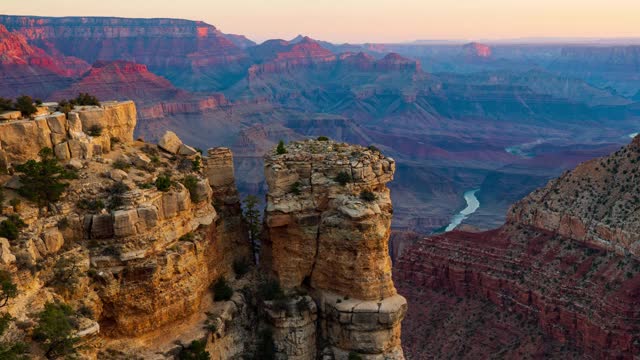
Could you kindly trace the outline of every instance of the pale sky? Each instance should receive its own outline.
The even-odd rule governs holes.
[[[201,20],[216,26],[223,32],[243,34],[256,41],[272,38],[291,38],[300,33],[319,39],[336,42],[400,42],[421,39],[498,39],[528,37],[640,37],[640,0],[296,0],[126,0],[0,0],[0,13],[49,16],[82,16],[165,17]]]

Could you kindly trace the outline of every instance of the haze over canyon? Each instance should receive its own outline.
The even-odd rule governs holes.
[[[640,159],[640,46],[631,42],[514,41],[498,42],[417,41],[409,43],[337,44],[303,35],[257,43],[242,34],[230,34],[202,21],[160,18],[0,16],[0,97],[17,100],[1,110],[0,157],[9,198],[25,200],[20,165],[31,159],[47,159],[39,149],[50,148],[54,158],[77,171],[64,197],[45,206],[6,205],[5,219],[14,212],[26,220],[20,234],[2,244],[2,265],[17,278],[22,298],[8,309],[15,320],[11,334],[29,339],[37,333],[31,314],[54,298],[91,311],[77,331],[100,328],[90,335],[105,338],[84,354],[90,358],[123,359],[134,354],[158,360],[180,355],[192,340],[201,341],[214,359],[239,358],[267,351],[279,359],[585,358],[634,358],[640,355],[640,245],[637,166]],[[72,253],[87,276],[77,281],[77,295],[53,286],[58,260]],[[222,302],[207,291],[223,277],[237,291]],[[22,94],[34,97],[34,112],[25,115],[20,106]],[[253,213],[240,203],[249,195],[258,196]],[[88,197],[104,198],[107,203],[90,203]],[[270,274],[278,286],[260,276]],[[244,278],[239,264],[249,268]]]

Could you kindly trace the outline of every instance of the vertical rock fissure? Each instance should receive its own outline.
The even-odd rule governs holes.
[[[322,212],[316,212],[316,216],[318,216],[319,220],[316,231],[315,240],[315,251],[311,268],[309,275],[309,278],[312,279],[318,259],[319,249],[320,230],[322,222]],[[318,208],[315,200],[313,184],[312,180],[314,168],[312,162],[309,178],[309,182],[311,189],[311,194],[314,204],[314,208]]]

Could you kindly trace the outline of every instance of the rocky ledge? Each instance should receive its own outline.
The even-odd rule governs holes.
[[[345,360],[351,352],[368,359],[403,359],[400,343],[400,324],[406,311],[406,301],[396,293],[391,276],[391,262],[388,249],[392,209],[390,193],[385,183],[392,181],[396,162],[375,149],[324,140],[308,140],[293,143],[275,150],[265,156],[265,176],[269,187],[265,217],[265,235],[262,252],[262,263],[281,283],[285,289],[306,288],[319,306],[320,337],[326,345],[322,355]]]

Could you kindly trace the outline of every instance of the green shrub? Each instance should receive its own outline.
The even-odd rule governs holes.
[[[22,186],[18,191],[19,194],[31,201],[36,203],[41,206],[58,201],[68,185],[60,180],[77,177],[77,173],[69,171],[60,166],[51,149],[49,148],[43,148],[39,153],[41,161],[30,160],[23,164],[16,166],[16,170],[21,173],[20,179]]]
[[[180,351],[177,357],[180,360],[210,360],[210,353],[206,349],[206,340],[193,340],[188,347],[183,347]]]
[[[348,360],[361,360],[364,358],[358,354],[354,352],[350,352],[348,356]]]
[[[27,345],[21,342],[15,341],[0,341],[0,359],[13,360],[25,360],[29,358],[25,354],[28,349]],[[10,314],[5,312],[0,317],[0,339],[4,335],[6,331],[10,326],[10,324],[14,319]]]
[[[103,130],[102,126],[98,125],[99,124],[95,124],[91,126],[90,126],[87,131],[87,134],[93,137],[97,137],[101,135]]]
[[[204,328],[208,330],[213,333],[214,333],[218,330],[217,326],[216,317],[213,313],[207,311],[205,313],[207,317]]]
[[[196,156],[194,160],[192,160],[191,165],[192,165],[191,167],[192,171],[197,172],[201,170],[202,166],[201,158],[200,156]]]
[[[329,139],[328,137],[324,136],[320,136],[316,139],[319,141],[328,141]]]
[[[301,183],[297,181],[291,185],[290,192],[294,194],[295,195],[300,195],[301,193],[301,188],[302,184]]]
[[[100,103],[96,97],[87,93],[79,93],[77,97],[69,101],[74,105],[85,106],[100,106]]]
[[[280,155],[283,154],[287,153],[287,151],[285,147],[283,140],[280,140],[278,144],[276,149],[276,153]]]
[[[125,182],[119,181],[118,181],[108,189],[108,192],[113,195],[121,195],[125,193],[130,190],[129,186],[124,183]]]
[[[0,308],[5,307],[8,303],[9,299],[11,299],[17,296],[17,285],[13,282],[11,273],[5,270],[0,270]]]
[[[198,183],[198,179],[197,177],[192,175],[188,175],[182,180],[182,184],[186,187],[190,194],[191,201],[195,202],[199,202],[201,200],[199,196],[197,191]]]
[[[6,111],[15,110],[15,106],[13,102],[13,100],[1,97],[0,98],[0,111]]]
[[[274,279],[270,279],[265,282],[260,284],[258,290],[258,294],[260,298],[265,301],[268,301],[285,298],[285,295],[278,280]]]
[[[77,352],[76,345],[80,339],[74,335],[74,325],[76,322],[76,315],[70,306],[62,303],[54,303],[48,302],[45,306],[44,310],[38,314],[38,324],[34,330],[33,335],[33,339],[41,343],[45,352],[44,356],[48,359],[55,359],[53,358],[72,356]]]
[[[352,180],[351,175],[344,171],[342,171],[338,173],[334,179],[337,182],[341,185],[344,186]]]
[[[73,256],[64,256],[59,258],[54,265],[53,272],[53,276],[49,283],[51,286],[64,288],[70,290],[75,289],[83,275],[80,271],[77,258]]]
[[[20,206],[21,202],[21,200],[17,198],[14,198],[9,201],[9,205],[11,205],[14,209],[15,210]]]
[[[104,202],[102,200],[98,199],[97,200],[93,199],[80,199],[77,204],[78,208],[85,210],[93,211],[97,211],[101,210],[106,207],[105,206]]]
[[[34,103],[33,99],[29,96],[24,95],[26,96],[21,96],[17,98],[15,104],[15,108],[21,112],[23,116],[27,117],[37,112],[37,108],[34,104]]]
[[[179,241],[183,241],[190,242],[194,241],[195,237],[193,233],[191,232],[190,232],[183,235],[179,238]]]
[[[63,100],[58,101],[58,105],[56,110],[63,113],[67,114],[73,110],[73,104],[72,104],[68,101],[63,99]]]
[[[370,145],[369,147],[368,145],[368,149],[371,151],[376,152],[380,152],[380,150],[375,146],[374,145]]]
[[[214,301],[226,301],[230,300],[233,294],[233,290],[224,277],[220,277],[216,282],[213,287],[214,297]]]
[[[172,185],[170,177],[167,175],[161,175],[159,176],[158,176],[155,182],[155,184],[156,188],[160,191],[165,192],[169,191]]]
[[[367,202],[372,202],[376,200],[377,198],[375,194],[369,190],[363,190],[360,194],[360,199]]]
[[[18,238],[20,230],[21,229],[26,227],[26,224],[22,220],[17,214],[9,215],[7,219],[0,222],[0,237],[6,238],[10,240],[15,240]]]

